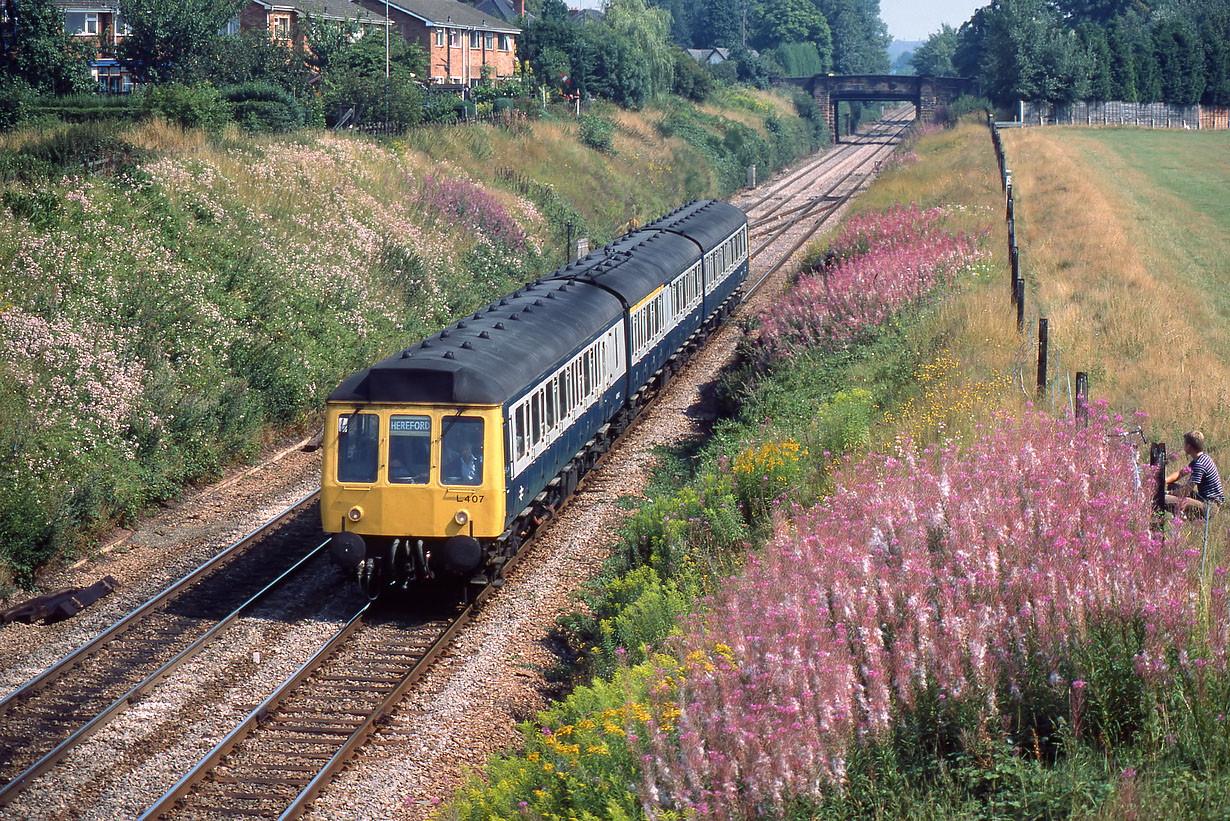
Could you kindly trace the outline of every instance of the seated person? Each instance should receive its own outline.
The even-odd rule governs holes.
[[[476,485],[481,484],[482,474],[482,459],[481,454],[477,453],[472,443],[463,439],[456,450],[447,450],[445,454],[442,476],[444,483],[451,484]]]
[[[1184,434],[1184,450],[1192,460],[1186,468],[1177,470],[1166,477],[1168,491],[1175,485],[1172,492],[1166,492],[1165,501],[1167,509],[1173,513],[1181,512],[1189,517],[1212,518],[1225,501],[1223,490],[1217,469],[1211,458],[1204,451],[1204,437],[1200,431],[1194,430]]]

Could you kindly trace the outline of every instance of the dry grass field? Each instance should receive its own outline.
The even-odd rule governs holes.
[[[1051,340],[1058,343],[1065,369],[1090,371],[1094,398],[1107,398],[1120,411],[1143,410],[1150,414],[1149,438],[1177,444],[1186,428],[1203,428],[1214,456],[1230,454],[1230,358],[1230,213],[1223,202],[1230,187],[1230,135],[1218,133],[1069,129],[1009,131],[1004,139],[1018,206],[1018,238],[1031,308],[1050,319]]]

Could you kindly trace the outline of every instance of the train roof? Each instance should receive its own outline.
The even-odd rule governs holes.
[[[643,229],[618,239],[607,246],[558,270],[544,281],[570,280],[590,283],[618,294],[630,309],[679,274],[701,260],[701,251],[694,242],[678,234],[657,230]]]
[[[363,404],[379,402],[502,405],[513,399],[619,318],[623,309],[616,297],[600,289],[566,280],[545,280],[530,284],[432,336],[346,379],[327,399],[332,402]]]
[[[329,396],[327,401],[347,403],[427,403],[500,406],[514,399],[621,316],[622,302],[631,308],[693,264],[747,220],[742,211],[719,201],[698,201],[676,210],[643,229],[629,234],[494,303],[483,310],[345,380]]]
[[[675,210],[645,226],[645,230],[662,230],[679,234],[697,242],[707,251],[717,246],[747,221],[745,213],[737,207],[721,201],[703,200],[690,203]]]

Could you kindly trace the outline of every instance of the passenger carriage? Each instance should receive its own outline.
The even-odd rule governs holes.
[[[663,384],[681,360],[724,315],[747,272],[747,218],[729,204],[696,202],[571,264],[343,382],[328,398],[322,471],[322,519],[325,531],[334,533],[333,556],[356,574],[372,598],[390,586],[433,580],[486,582],[495,578],[526,536],[572,494],[579,480],[637,414],[651,386]]]

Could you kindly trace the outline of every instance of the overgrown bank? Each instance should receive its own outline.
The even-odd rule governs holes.
[[[564,116],[503,128],[483,126],[420,129],[392,143],[314,132],[267,138],[180,130],[155,120],[132,126],[57,126],[5,135],[0,143],[0,193],[7,218],[0,230],[0,545],[0,593],[51,557],[87,549],[98,534],[191,483],[215,478],[228,462],[253,456],[272,432],[310,428],[323,398],[341,377],[564,262],[566,236],[589,236],[595,244],[690,198],[725,195],[739,184],[744,166],[778,167],[813,150],[824,133],[822,121],[800,117],[791,101],[766,94],[727,90],[702,109],[677,100],[634,113],[601,107],[590,116],[588,132]]]

